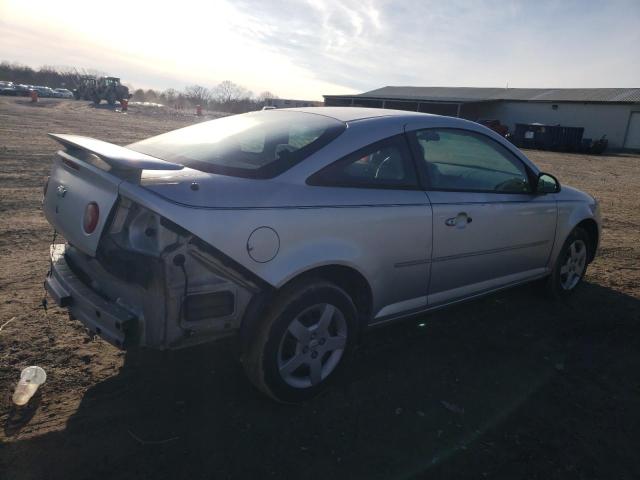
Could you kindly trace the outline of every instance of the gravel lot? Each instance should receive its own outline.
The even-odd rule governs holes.
[[[122,144],[189,124],[195,119],[132,107],[128,115],[74,101],[44,100],[32,106],[27,99],[0,97],[0,325],[17,316],[0,331],[0,479],[259,478],[458,478],[623,479],[640,477],[640,269],[640,155],[589,156],[532,151],[526,152],[541,168],[601,199],[605,229],[599,256],[589,269],[585,285],[566,303],[551,303],[532,286],[522,287],[373,332],[366,337],[345,380],[318,399],[299,407],[275,405],[256,393],[244,378],[232,341],[181,352],[143,356],[120,352],[99,340],[89,341],[79,323],[70,321],[64,311],[52,307],[46,316],[39,307],[52,232],[40,211],[41,190],[56,144],[45,136],[46,132],[83,134]],[[12,409],[10,397],[22,367],[39,364],[48,372],[48,381],[26,410]]]

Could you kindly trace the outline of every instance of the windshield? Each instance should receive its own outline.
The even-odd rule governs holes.
[[[285,171],[329,143],[345,130],[345,124],[332,118],[310,113],[291,111],[276,111],[272,110],[231,116],[201,123],[154,137],[129,145],[127,148],[171,162],[177,163],[202,171],[227,175],[255,178],[271,178]]]

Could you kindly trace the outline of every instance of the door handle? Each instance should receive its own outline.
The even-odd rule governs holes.
[[[466,212],[460,212],[457,216],[446,219],[445,224],[451,227],[457,226],[459,228],[464,228],[468,224],[472,222],[472,218],[468,216]]]

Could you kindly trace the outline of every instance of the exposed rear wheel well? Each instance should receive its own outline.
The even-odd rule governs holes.
[[[586,232],[589,237],[590,243],[588,262],[590,262],[594,259],[595,255],[598,245],[598,229],[597,225],[595,221],[591,219],[585,219],[579,223],[576,227],[582,228]]]
[[[251,338],[258,324],[278,294],[286,287],[310,278],[320,279],[335,284],[350,296],[356,308],[360,327],[365,328],[372,314],[372,292],[369,284],[363,275],[353,268],[339,265],[329,265],[312,269],[304,272],[291,279],[278,289],[264,290],[253,297],[244,314],[239,333],[241,351],[245,351]]]
[[[364,325],[371,315],[372,307],[372,292],[369,284],[363,275],[355,269],[346,266],[338,265],[329,265],[312,269],[301,274],[288,281],[285,286],[309,277],[320,278],[329,282],[333,283],[342,289],[350,296],[356,307],[361,324]]]

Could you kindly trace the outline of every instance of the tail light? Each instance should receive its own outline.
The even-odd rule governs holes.
[[[97,226],[99,219],[99,208],[96,202],[90,202],[86,207],[84,212],[83,221],[83,226],[84,230],[88,235],[94,232]]]

